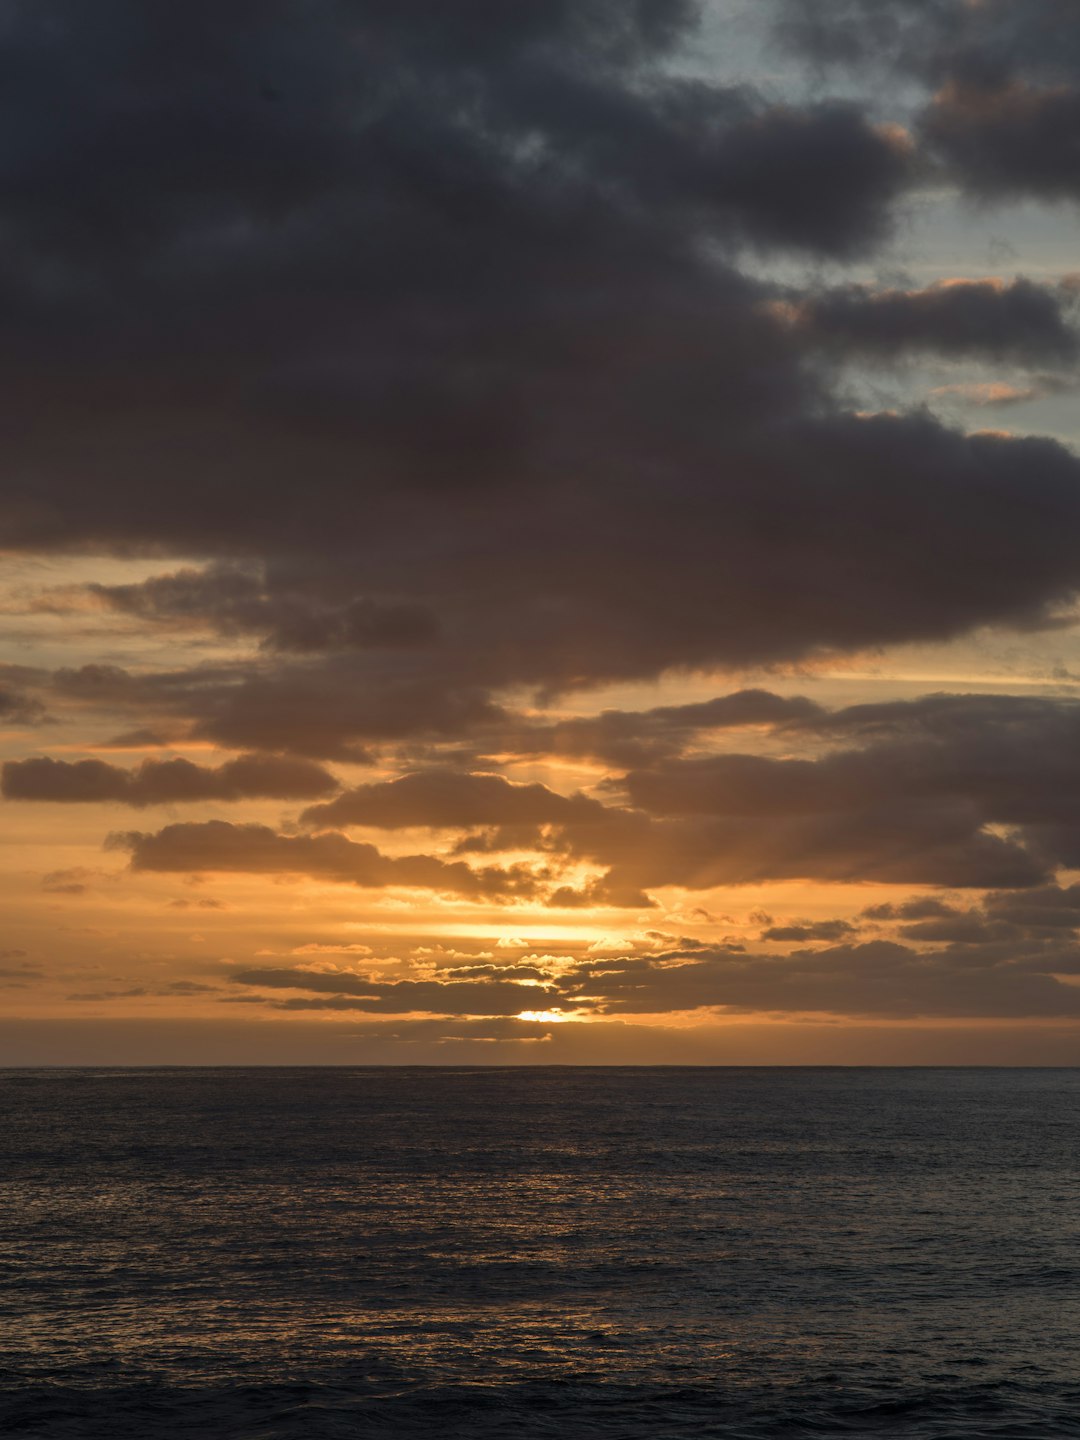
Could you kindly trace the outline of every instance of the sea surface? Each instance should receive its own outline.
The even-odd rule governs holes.
[[[1080,1437],[1080,1071],[947,1069],[349,1069],[0,1071],[0,1434],[49,1440],[335,1440],[339,1437],[558,1437],[562,1440],[804,1436]]]

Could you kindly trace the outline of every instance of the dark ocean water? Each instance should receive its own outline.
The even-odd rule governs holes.
[[[334,1069],[330,1070],[0,1071],[0,1434],[48,1439],[320,1440],[341,1437],[749,1437],[894,1434],[913,1437],[1080,1436],[1080,1070]]]

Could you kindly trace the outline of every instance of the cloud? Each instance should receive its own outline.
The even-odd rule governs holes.
[[[392,1015],[515,1015],[549,1011],[591,1022],[636,1016],[766,1012],[776,1015],[829,1015],[879,1019],[972,1018],[1075,1018],[1080,1015],[1080,991],[1059,976],[1078,972],[1075,944],[1039,942],[1017,931],[1008,940],[960,939],[929,949],[926,944],[877,939],[862,943],[831,943],[769,955],[709,946],[615,953],[593,958],[567,957],[544,967],[516,964],[440,969],[424,980],[389,980],[354,972],[285,967],[241,969],[230,974],[233,984],[263,992],[294,991],[284,1000],[255,994],[251,1001],[293,1010],[326,1009]]]
[[[47,873],[42,877],[41,884],[42,889],[51,894],[78,896],[86,893],[90,888],[89,882],[98,877],[100,873],[87,867],[77,866],[58,869]]]
[[[962,947],[930,956],[910,947],[885,941],[795,951],[774,959],[758,955],[718,954],[618,959],[590,968],[582,967],[563,991],[563,1004],[572,1004],[576,993],[598,996],[597,1010],[604,1015],[650,1014],[705,1007],[724,1007],[731,1010],[905,1018],[1080,1016],[1080,990],[1055,978],[1049,956],[1040,970],[1018,967],[1007,957],[988,957],[976,964]]]
[[[831,942],[840,940],[854,933],[857,927],[844,920],[835,919],[821,921],[771,926],[762,931],[760,937],[761,941],[790,942],[823,941]]]
[[[1059,0],[981,0],[977,5],[941,0],[779,0],[779,32],[784,43],[798,55],[862,72],[898,70],[918,79],[934,93],[922,111],[917,131],[953,179],[974,195],[989,199],[1029,196],[1045,200],[1080,199],[1080,182],[1075,163],[1075,147],[1080,128],[1080,50],[1068,10]]]
[[[334,777],[317,765],[304,760],[262,755],[244,755],[215,768],[203,767],[183,759],[145,760],[135,771],[127,770],[96,759],[70,762],[44,757],[4,763],[0,777],[0,792],[9,800],[61,802],[65,803],[114,802],[140,807],[210,800],[233,801],[258,798],[303,800],[331,793],[339,787]]]
[[[986,947],[1003,944],[1015,953],[1023,947],[1037,966],[1043,952],[1050,951],[1049,967],[1065,973],[1075,973],[1080,962],[1080,952],[1071,939],[1080,928],[1080,886],[1052,884],[1020,892],[1004,891],[989,894],[966,907],[932,896],[919,896],[898,904],[877,905],[863,912],[866,919],[903,922],[897,932],[904,939],[912,942]]]
[[[269,592],[259,573],[234,565],[216,564],[200,570],[189,567],[134,584],[116,585],[91,584],[87,590],[109,609],[147,621],[208,629],[225,636],[259,633],[268,649],[302,652],[342,649],[391,649],[429,645],[439,637],[435,615],[416,603],[380,604],[369,599],[346,599],[336,607],[327,599],[303,593]]]
[[[405,25],[382,5],[365,5],[362,18],[331,1],[272,0],[252,25],[204,4],[186,7],[183,22],[115,0],[92,28],[73,0],[48,0],[47,17],[16,7],[5,40],[23,83],[4,105],[9,132],[26,138],[8,159],[10,232],[0,279],[13,299],[12,343],[38,337],[20,388],[29,402],[12,442],[37,451],[48,473],[33,495],[17,487],[8,529],[15,539],[165,541],[201,551],[200,540],[287,539],[291,525],[331,538],[348,476],[366,475],[354,520],[375,517],[392,481],[417,481],[435,463],[444,483],[471,485],[520,456],[530,389],[544,387],[600,320],[556,303],[575,292],[613,320],[635,290],[649,326],[667,328],[658,284],[700,273],[679,237],[691,233],[830,254],[851,254],[886,232],[889,206],[907,179],[907,147],[847,103],[772,108],[748,89],[689,84],[664,70],[667,53],[692,35],[696,7],[674,0],[627,5],[585,0],[573,8],[528,6],[528,20],[509,22],[487,3],[452,21],[434,0],[412,2]],[[313,478],[320,505],[299,504],[277,485],[297,473]],[[76,427],[64,442],[41,433],[47,399]],[[91,502],[75,475],[76,453],[102,483]],[[159,484],[139,484],[146,453],[157,459]],[[64,377],[41,363],[43,348],[70,366]],[[92,167],[96,205],[90,211],[82,188]],[[92,56],[76,74],[70,55]]]
[[[40,724],[46,717],[44,705],[38,700],[4,684],[0,684],[0,723],[24,725]]]
[[[463,677],[414,681],[400,675],[383,683],[349,657],[331,656],[300,661],[276,661],[271,672],[257,665],[203,665],[187,671],[131,673],[118,667],[91,665],[55,672],[50,691],[59,702],[150,718],[154,723],[119,737],[112,743],[129,749],[162,743],[161,731],[172,731],[177,742],[194,737],[231,745],[258,745],[358,763],[370,761],[368,746],[418,737],[435,743],[456,742],[455,760],[466,750],[514,754],[594,758],[617,767],[680,751],[697,736],[729,729],[774,726],[816,714],[820,708],[805,697],[783,697],[763,690],[744,690],[705,701],[638,712],[614,711],[552,723],[507,710]]]
[[[291,1009],[334,1009],[401,1014],[416,1012],[486,1016],[516,1016],[521,1010],[542,1008],[548,997],[548,987],[497,979],[454,979],[442,982],[408,980],[384,982],[344,972],[327,972],[280,968],[239,971],[232,976],[235,983],[267,989],[296,989],[330,997],[324,1000],[293,999],[284,1003]]]
[[[360,786],[325,804],[308,808],[301,819],[312,826],[352,824],[388,829],[416,826],[435,828],[463,828],[511,825],[537,826],[572,822],[576,819],[601,821],[607,813],[601,804],[579,793],[567,798],[540,784],[514,784],[497,775],[468,774],[448,769],[409,773],[395,780]]]
[[[983,196],[1034,196],[1049,200],[1080,199],[1080,182],[1075,163],[1075,148],[1080,135],[1080,91],[1075,74],[1070,84],[1038,86],[1019,78],[964,81],[952,80],[941,89],[922,117],[926,138],[952,170],[961,175],[966,186]]]
[[[829,879],[832,866],[850,865],[849,876],[902,878],[948,886],[1021,886],[1037,884],[1049,865],[1067,865],[1080,855],[1079,831],[1073,798],[1080,780],[1076,762],[1080,709],[1074,701],[985,696],[930,696],[918,701],[854,707],[810,720],[807,725],[848,737],[849,745],[812,760],[732,754],[662,762],[628,773],[623,784],[631,805],[666,822],[640,849],[668,838],[676,855],[684,846],[688,864],[693,834],[713,862],[733,849],[744,865],[761,865],[763,872],[778,877],[800,855],[807,874]],[[734,821],[742,832],[741,851],[731,844]]]
[[[955,433],[926,415],[856,417],[836,415],[772,426],[743,457],[755,483],[717,485],[670,457],[665,502],[658,505],[649,489],[632,485],[619,497],[584,489],[573,500],[573,524],[550,493],[535,511],[490,495],[468,536],[442,525],[441,554],[428,551],[425,585],[444,589],[441,642],[432,647],[338,652],[135,678],[96,665],[58,677],[57,686],[73,699],[183,718],[191,735],[223,746],[357,761],[371,741],[417,736],[463,738],[504,718],[500,695],[508,685],[536,684],[554,690],[685,667],[780,662],[918,638],[943,639],[987,623],[1039,625],[1072,595],[1080,569],[1070,537],[1080,521],[1080,463],[1053,441]],[[422,519],[408,532],[411,545],[427,548]],[[320,568],[329,587],[339,559],[329,552]],[[474,563],[462,570],[458,545],[467,545]],[[724,564],[715,563],[718,535],[724,536]],[[391,563],[390,542],[376,564]],[[928,563],[939,552],[949,564]]]
[[[890,920],[894,919],[913,920],[948,917],[957,914],[956,908],[947,901],[935,896],[918,896],[899,903],[887,902],[868,907],[861,913],[867,918],[877,920]]]
[[[0,949],[0,987],[11,989],[24,988],[33,982],[45,979],[45,971],[27,962],[27,952],[19,948]],[[5,963],[13,961],[21,962],[17,964]]]
[[[669,885],[695,890],[797,879],[833,883],[875,882],[881,884],[974,888],[1035,885],[1050,874],[1048,862],[1019,843],[981,829],[978,815],[967,806],[945,803],[905,804],[898,802],[756,817],[746,814],[655,819],[630,815],[624,824],[590,832],[567,831],[566,850],[578,859],[609,867],[605,878],[604,893],[638,895]]]
[[[11,298],[11,399],[0,540],[7,546],[173,554],[178,565],[136,585],[97,584],[98,600],[148,627],[202,626],[264,646],[239,683],[203,695],[196,733],[223,745],[347,758],[355,736],[463,730],[490,719],[506,686],[569,687],[693,666],[757,664],[1027,620],[1077,587],[1080,565],[1062,540],[1080,511],[1080,464],[1053,442],[966,437],[923,416],[856,419],[769,308],[747,251],[765,248],[843,259],[872,250],[917,171],[908,137],[847,100],[774,105],[752,90],[679,77],[670,56],[694,43],[697,7],[672,0],[519,7],[409,3],[407,24],[388,7],[272,0],[256,26],[202,3],[177,18],[114,0],[92,25],[74,0],[48,0],[45,12],[15,7],[5,40],[23,83],[8,98],[8,239],[0,250],[0,290]],[[1008,332],[1037,310],[1023,344],[1065,344],[1033,286],[983,300]],[[919,558],[930,499],[949,574]],[[914,328],[954,334],[936,310]],[[1004,576],[986,554],[1009,547]]]
[[[727,134],[709,159],[712,186],[735,207],[750,237],[757,242],[841,257],[862,253],[886,235],[890,204],[911,179],[911,143],[900,127],[875,126],[852,104],[833,101],[802,109],[779,107],[759,114]]]
[[[798,878],[968,888],[1038,887],[1059,867],[1080,864],[1080,826],[1073,798],[1080,784],[1077,766],[1080,707],[1074,700],[1032,697],[940,695],[913,701],[809,711],[786,720],[778,736],[830,737],[833,748],[811,760],[731,752],[692,758],[659,758],[605,787],[612,800],[601,823],[581,819],[564,824],[548,840],[549,850],[608,869],[593,891],[564,891],[560,903],[585,904],[590,897],[639,896],[663,885],[701,888]],[[870,918],[938,919],[925,900],[922,912],[868,911]]]
[[[109,837],[109,848],[129,850],[133,870],[173,873],[231,873],[295,875],[371,888],[393,886],[424,889],[471,899],[503,900],[534,895],[538,883],[527,867],[473,869],[460,862],[448,862],[426,854],[389,858],[370,845],[351,842],[342,835],[329,833],[312,837],[279,835],[263,825],[211,821],[203,823],[172,824],[156,833],[121,832]]]
[[[562,720],[552,724],[518,721],[509,715],[505,724],[492,724],[490,736],[484,737],[490,748],[504,749],[516,756],[550,755],[566,758],[590,758],[620,768],[646,763],[651,759],[678,754],[697,737],[731,729],[772,728],[801,721],[822,712],[817,704],[804,697],[784,697],[764,690],[746,689],[705,701],[656,707],[646,711],[603,710],[597,715]]]
[[[369,886],[414,885],[468,897],[531,898],[557,908],[650,908],[656,888],[675,886],[692,890],[794,879],[978,889],[1028,888],[1044,885],[1059,867],[1080,863],[1080,828],[1072,797],[1080,783],[1076,762],[1080,704],[1067,698],[943,695],[834,710],[794,703],[773,710],[776,741],[829,746],[812,758],[730,752],[683,758],[665,751],[603,785],[605,800],[443,767],[362,786],[303,813],[307,826],[355,824],[390,830],[413,827],[464,831],[449,860],[423,854],[397,859],[333,833],[312,836],[278,835],[262,826],[181,825],[121,838],[139,869],[295,873]],[[533,851],[534,864],[472,869],[462,857]],[[880,911],[867,918],[941,919],[939,912]],[[795,936],[789,925],[770,939],[839,938],[839,933]],[[581,880],[566,877],[583,866],[596,872]],[[714,714],[708,705],[693,708],[698,719]],[[643,712],[647,735],[657,712]],[[685,739],[685,716],[674,731]]]
[[[788,312],[802,337],[809,343],[837,347],[842,354],[891,357],[907,352],[932,351],[950,358],[968,357],[986,361],[1011,361],[1022,365],[1071,364],[1078,356],[1078,335],[1069,318],[1074,298],[1067,289],[1039,285],[1021,278],[1007,283],[997,279],[954,278],[917,290],[875,289],[861,284],[828,290],[791,305]]]
[[[158,986],[133,986],[128,988],[70,993],[65,997],[68,1002],[98,1002],[118,999],[156,997],[182,997],[215,993],[220,990],[220,986],[203,984],[187,980],[181,980]]]
[[[882,70],[902,70],[936,86],[948,75],[1002,75],[1018,69],[1044,75],[1069,73],[1080,60],[1080,48],[1070,27],[1062,24],[1062,0],[1029,0],[1020,7],[1011,0],[842,0],[777,0],[773,11],[777,37],[796,54],[815,62],[861,69],[880,84]]]
[[[425,665],[401,665],[396,657],[383,669],[346,656],[329,656],[306,662],[279,665],[270,673],[259,669],[235,682],[230,680],[216,686],[192,685],[183,696],[174,696],[172,709],[191,718],[193,737],[229,747],[258,746],[351,763],[367,763],[372,758],[367,743],[417,736],[453,739],[501,717],[502,711],[485,688],[472,682],[467,674],[431,674]]]

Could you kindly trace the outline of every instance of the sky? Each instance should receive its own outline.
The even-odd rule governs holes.
[[[0,12],[4,463],[0,471],[0,1064],[1080,1064],[1080,257],[1080,20],[1068,0],[275,0],[148,6],[142,0],[9,0]]]

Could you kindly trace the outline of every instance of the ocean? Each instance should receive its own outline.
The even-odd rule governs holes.
[[[890,1434],[911,1437],[1080,1437],[1080,1070],[581,1068],[0,1070],[0,1434],[49,1440],[336,1440],[340,1437],[609,1437],[614,1440]]]

